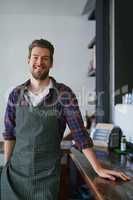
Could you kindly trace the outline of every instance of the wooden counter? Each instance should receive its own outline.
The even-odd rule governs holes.
[[[64,153],[64,155],[69,155],[64,157],[65,159],[62,160],[62,170],[63,168],[61,183],[62,186],[61,191],[61,195],[60,199],[67,200],[68,192],[69,192],[67,187],[68,185],[68,178],[69,172],[68,167],[69,163],[69,159],[72,159],[76,166],[76,167],[89,188],[90,188],[95,198],[95,200],[133,200],[133,162],[128,161],[125,155],[118,155],[111,152],[97,151],[96,150],[97,157],[102,161],[100,162],[108,168],[120,170],[124,171],[125,173],[131,177],[130,181],[125,182],[119,179],[115,181],[111,181],[103,178],[100,178],[95,172],[89,162],[84,155],[84,154],[79,151],[73,147],[71,149],[71,142],[69,141],[65,141],[62,145],[61,147]],[[4,165],[3,152],[1,152],[0,155],[0,164],[1,168]],[[65,193],[65,198],[64,196]]]
[[[96,151],[97,156],[101,161],[102,164],[108,168],[113,169],[121,170],[131,177],[131,180],[125,182],[118,178],[117,179],[116,181],[112,181],[102,178],[99,177],[95,172],[86,158],[81,152],[74,148],[72,148],[71,151],[70,156],[73,161],[75,164],[87,185],[91,190],[96,200],[133,200],[133,161],[132,163],[128,161],[125,155],[115,155],[117,154],[101,151]]]

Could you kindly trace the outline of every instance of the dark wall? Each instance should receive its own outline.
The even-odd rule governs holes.
[[[109,88],[110,80],[109,75],[110,77],[109,60],[110,51],[109,40],[109,0],[97,0],[96,3],[96,93],[97,97],[96,106],[96,121],[97,123],[101,122],[105,122],[105,123],[109,122],[110,110],[110,99]]]
[[[122,101],[122,96],[126,91],[131,92],[131,91],[133,87],[133,45],[132,47],[133,41],[133,33],[132,29],[133,23],[132,18],[133,20],[133,15],[132,0],[128,1],[116,0],[115,3],[115,90],[116,94],[115,99],[115,104],[123,102]]]

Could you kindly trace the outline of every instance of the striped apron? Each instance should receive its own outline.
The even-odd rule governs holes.
[[[35,107],[31,106],[16,106],[16,143],[11,158],[4,167],[2,171],[1,180],[1,200],[58,200],[59,198],[60,170],[60,161],[61,155],[60,146],[61,138],[59,134],[59,127],[58,118],[56,114],[54,106],[46,106],[42,103]]]

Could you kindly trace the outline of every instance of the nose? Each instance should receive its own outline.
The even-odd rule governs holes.
[[[43,63],[41,58],[38,58],[36,62],[37,65],[39,66]]]

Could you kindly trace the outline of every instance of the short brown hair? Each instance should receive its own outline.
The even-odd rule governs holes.
[[[35,39],[37,40],[33,40],[32,42],[29,46],[29,51],[28,58],[32,57],[31,56],[31,52],[34,47],[38,47],[45,48],[49,49],[50,53],[50,57],[52,64],[53,62],[53,58],[54,50],[54,46],[51,44],[52,43],[47,40],[43,39]]]

